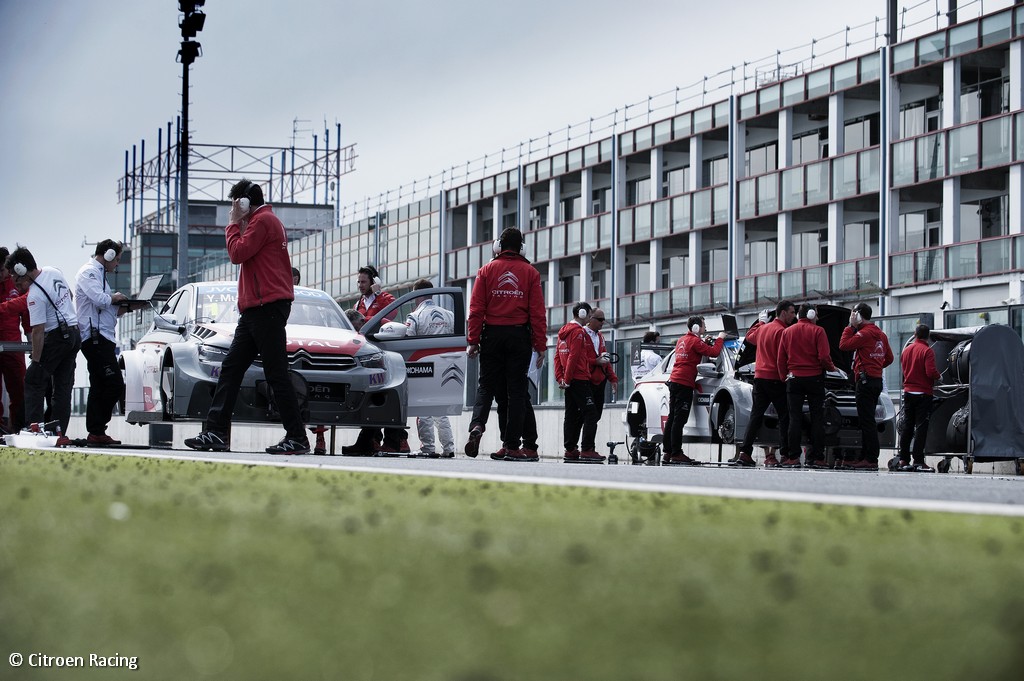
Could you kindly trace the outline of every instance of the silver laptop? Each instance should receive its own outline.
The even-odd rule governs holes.
[[[150,302],[155,294],[160,283],[162,281],[163,275],[148,276],[141,289],[136,297],[120,301],[119,305],[125,306],[129,306],[133,303],[144,302]]]

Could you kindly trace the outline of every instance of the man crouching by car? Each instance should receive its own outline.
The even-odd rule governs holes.
[[[309,443],[288,369],[286,325],[294,298],[293,281],[284,226],[265,202],[261,188],[244,178],[230,189],[229,196],[232,200],[228,225],[225,231],[227,249],[231,263],[240,264],[237,305],[240,313],[232,342],[224,361],[203,430],[197,437],[185,439],[185,445],[196,450],[227,451],[229,430],[233,411],[245,373],[258,356],[262,359],[264,373],[286,430],[286,436],[277,444],[265,449],[270,454],[309,454]]]

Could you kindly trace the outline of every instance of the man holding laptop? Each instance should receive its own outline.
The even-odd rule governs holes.
[[[123,293],[111,291],[105,275],[115,271],[120,261],[123,246],[110,238],[97,243],[94,255],[81,267],[76,276],[74,301],[82,340],[81,350],[87,361],[90,385],[86,412],[87,444],[97,446],[121,444],[105,433],[114,408],[122,398],[125,387],[117,359],[115,330],[117,317],[130,310],[146,305],[146,301],[129,301]]]

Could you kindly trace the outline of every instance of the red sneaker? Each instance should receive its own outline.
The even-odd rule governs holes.
[[[765,468],[777,467],[781,465],[775,454],[773,453],[765,456],[764,463]]]
[[[90,433],[87,437],[86,442],[88,446],[120,445],[121,441],[114,439],[105,433],[97,435]]]
[[[584,450],[579,453],[579,459],[581,463],[604,463],[606,458],[606,457],[593,450]]]
[[[506,460],[506,456],[508,451],[505,447],[501,447],[497,452],[491,454],[490,457],[493,460],[498,460],[502,461]]]
[[[679,452],[666,457],[663,462],[663,465],[673,465],[696,466],[700,466],[701,462],[692,459],[681,452]]]
[[[539,460],[537,453],[526,449],[506,449],[505,459],[506,461],[527,462],[535,462]]]
[[[580,453],[578,449],[573,448],[573,449],[565,451],[563,458],[563,462],[578,462],[580,458]]]
[[[73,444],[70,438],[63,435],[58,436],[54,445],[56,447],[67,447]]]

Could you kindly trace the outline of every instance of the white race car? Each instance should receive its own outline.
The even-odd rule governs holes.
[[[460,288],[423,289],[400,297],[357,331],[352,327],[339,305],[324,291],[297,286],[287,328],[287,346],[292,380],[305,423],[344,426],[405,426],[407,416],[457,414],[463,409],[466,367],[464,298]],[[162,307],[151,329],[133,349],[120,354],[126,385],[125,415],[129,423],[204,420],[237,322],[237,285],[233,282],[189,283],[175,292]],[[426,292],[453,309],[456,325],[453,335],[406,337],[404,324],[389,322]],[[233,422],[262,423],[279,417],[258,359],[245,374],[233,416]]]

